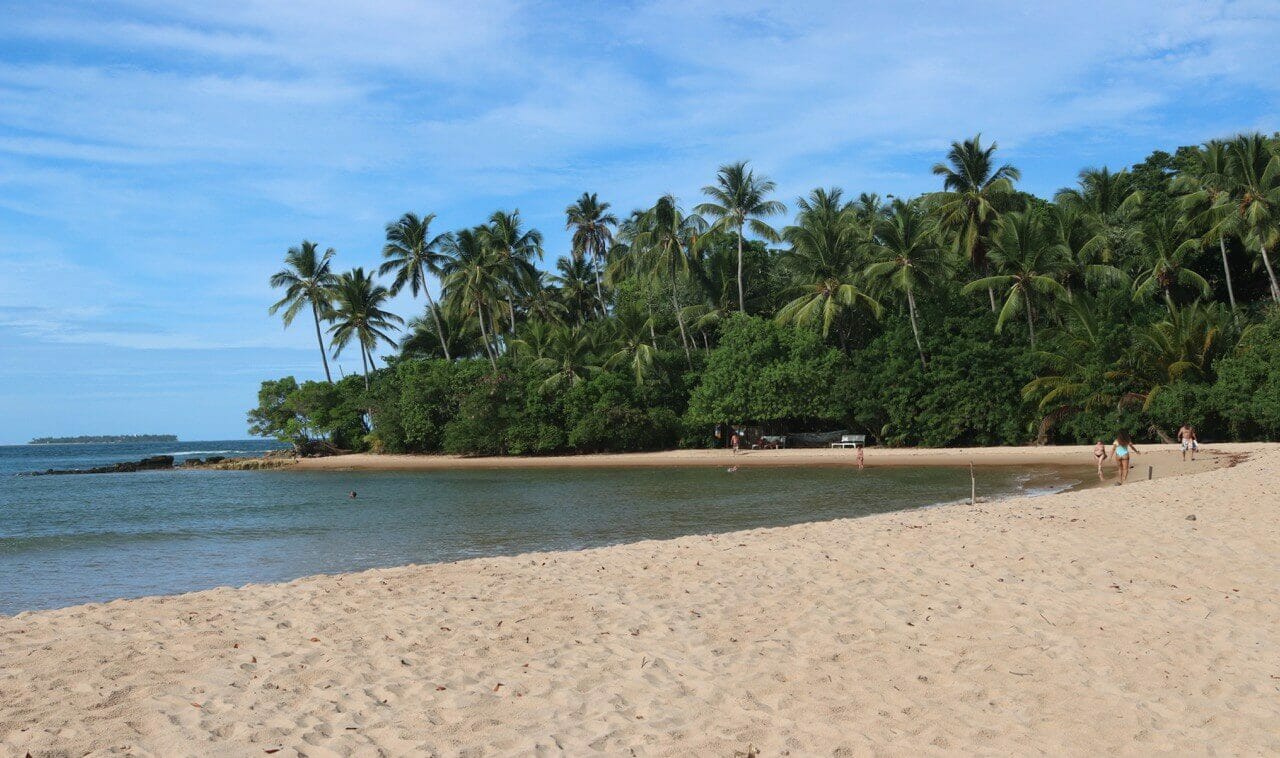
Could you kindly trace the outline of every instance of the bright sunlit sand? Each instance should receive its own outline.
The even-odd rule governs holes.
[[[1163,754],[1265,754],[1280,751],[1280,601],[1278,448],[1254,445],[1258,452],[1243,463],[1198,474],[1055,495],[603,548],[392,569],[22,614],[0,620],[0,743],[6,754],[148,753],[241,755],[605,753],[651,755],[940,753]]]

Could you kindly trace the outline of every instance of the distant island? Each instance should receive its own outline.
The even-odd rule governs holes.
[[[175,435],[84,435],[69,437],[39,437],[31,440],[28,444],[92,444],[115,443],[156,442],[177,442],[179,438]]]

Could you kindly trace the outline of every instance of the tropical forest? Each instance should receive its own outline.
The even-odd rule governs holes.
[[[550,251],[517,210],[497,210],[471,228],[445,229],[431,212],[409,212],[385,225],[385,247],[371,265],[341,270],[337,251],[310,240],[291,248],[270,283],[281,297],[270,309],[295,328],[314,329],[321,381],[263,381],[249,430],[307,448],[482,455],[538,455],[711,446],[717,425],[747,425],[775,435],[846,430],[891,447],[1109,442],[1122,429],[1138,439],[1165,440],[1182,424],[1194,424],[1201,440],[1280,439],[1280,303],[1276,251],[1280,244],[1280,138],[1246,133],[1229,139],[1159,152],[1126,169],[1085,168],[1049,199],[1020,191],[1021,172],[980,136],[956,142],[933,168],[937,189],[911,199],[821,186],[798,198],[779,198],[774,182],[748,161],[723,165],[696,197],[663,196],[629,210],[587,191],[564,209],[570,249]],[[335,378],[330,360],[357,351],[362,372]],[[391,313],[390,300],[406,289],[417,305],[413,313]]]

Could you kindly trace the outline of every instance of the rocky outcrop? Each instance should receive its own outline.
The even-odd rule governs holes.
[[[64,470],[50,469],[40,472],[32,472],[32,475],[58,475],[81,474],[123,473],[152,470],[168,470],[174,468],[174,457],[166,455],[148,457],[137,461],[131,461],[84,469],[68,469]]]

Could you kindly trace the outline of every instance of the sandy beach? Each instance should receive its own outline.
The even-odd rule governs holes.
[[[526,468],[602,468],[696,466],[800,467],[823,466],[857,466],[854,449],[809,448],[774,450],[741,450],[737,455],[726,449],[688,449],[638,453],[524,457],[472,457],[435,455],[354,454],[298,460],[292,469],[303,471],[323,470],[390,471]],[[865,448],[864,458],[866,466],[968,466],[970,462],[980,466],[1093,466],[1093,446],[1031,446],[1023,447],[933,448]],[[1140,445],[1141,454],[1133,458],[1135,476],[1147,477],[1147,466],[1153,467],[1153,478],[1208,470],[1259,446],[1242,443],[1207,445],[1194,461],[1182,461],[1178,445]]]
[[[1276,754],[1280,749],[1280,445],[1210,445],[1201,464],[1181,466],[1174,449],[1160,445],[1135,460],[1135,481],[1045,497],[931,508],[852,519],[584,550],[406,567],[0,617],[0,755],[308,755],[697,755],[1040,754]],[[956,451],[867,451],[868,465],[1078,464],[1087,447]],[[494,465],[495,459],[346,456],[302,462],[300,468],[387,468]],[[841,451],[755,451],[740,457],[742,465],[846,465],[853,457]],[[593,457],[598,465],[722,465],[728,453],[682,452]],[[1159,475],[1202,468],[1196,475],[1144,481],[1147,464]],[[519,465],[552,465],[552,459],[519,459]]]

